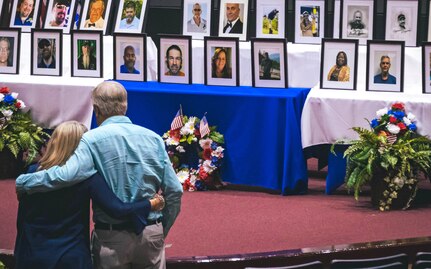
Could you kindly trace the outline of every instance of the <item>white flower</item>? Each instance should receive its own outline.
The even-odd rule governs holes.
[[[4,98],[4,94],[0,93],[0,102],[2,102]]]
[[[169,137],[169,139],[168,137],[165,141],[166,145],[173,145],[175,146],[179,144],[179,142]]]
[[[201,139],[199,142],[200,147],[205,150],[206,149],[210,148],[213,141],[212,139],[208,138],[206,139]]]
[[[14,99],[18,99],[17,98],[19,94],[15,92],[12,92],[11,95]]]
[[[178,152],[183,153],[185,152],[184,147],[180,145],[181,146],[177,146],[176,149]]]
[[[26,107],[25,103],[21,100],[18,99],[17,101],[21,104],[20,109],[24,109]]]
[[[194,129],[195,129],[194,125],[196,117],[190,117],[187,123],[181,128],[180,133],[183,135],[190,135],[194,134]]]
[[[196,182],[197,178],[198,177],[194,174],[191,174],[190,177],[190,183],[194,186]]]
[[[215,157],[222,158],[223,156],[223,154],[224,148],[220,146],[219,146],[215,149],[217,150],[212,151],[211,154],[213,156],[217,156]]]
[[[177,175],[178,178],[181,184],[182,182],[182,184],[189,178],[189,174],[188,171],[184,170],[182,170],[178,172]]]
[[[398,134],[400,131],[400,127],[394,124],[389,123],[388,125],[387,123],[387,128],[390,133],[394,134]]]
[[[404,117],[403,120],[404,124],[407,126],[411,124],[412,122],[406,117]]]
[[[216,166],[212,165],[212,162],[209,160],[205,160],[202,166],[203,166],[204,171],[209,174],[216,169]]]
[[[388,113],[388,109],[387,108],[383,108],[379,110],[376,112],[377,117],[379,117],[379,118]]]
[[[2,110],[1,112],[6,119],[8,120],[12,117],[13,113],[13,111],[8,109],[6,110]]]
[[[413,114],[409,112],[407,115],[407,117],[411,122],[415,122],[416,120],[416,116]]]

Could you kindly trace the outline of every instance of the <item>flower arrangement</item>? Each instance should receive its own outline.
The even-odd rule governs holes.
[[[353,127],[354,131],[358,133],[359,139],[350,142],[351,144],[344,153],[344,157],[347,157],[346,182],[348,189],[354,189],[354,196],[357,201],[363,185],[371,183],[372,193],[377,190],[379,198],[375,201],[380,211],[388,210],[395,205],[407,209],[416,196],[418,178],[422,175],[428,177],[431,170],[431,140],[417,133],[416,117],[411,113],[407,113],[403,103],[397,102],[386,108],[382,108],[376,112],[376,118],[369,122],[371,130],[359,127]],[[399,200],[404,193],[407,198],[405,202]]]
[[[196,117],[178,116],[181,121],[180,127],[168,131],[162,136],[166,145],[167,151],[178,178],[182,185],[184,190],[192,191],[199,190],[216,189],[222,186],[219,172],[224,156],[224,139],[223,135],[216,131],[216,126],[208,127],[205,116],[202,120]],[[202,130],[205,126],[204,121],[208,131],[202,135]]]
[[[18,99],[18,93],[13,92],[7,87],[2,87],[0,90],[0,152],[7,148],[12,153],[15,158],[18,158],[19,153],[26,152],[27,154],[26,164],[30,164],[38,154],[39,150],[49,136],[48,134],[44,132],[42,128],[32,123],[32,120],[29,112],[24,112],[25,104],[22,100]]]

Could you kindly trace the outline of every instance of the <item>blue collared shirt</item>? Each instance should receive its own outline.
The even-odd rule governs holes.
[[[152,131],[140,126],[133,124],[127,116],[114,116],[105,120],[98,128],[91,130],[84,134],[78,147],[64,166],[58,166],[31,174],[20,175],[16,181],[17,192],[27,191],[27,193],[44,192],[73,185],[84,180],[99,171],[103,176],[114,193],[124,202],[128,202],[151,198],[161,188],[167,205],[162,212],[150,212],[149,219],[153,220],[163,216],[164,232],[166,236],[180,210],[182,187],[173,169],[161,137]],[[110,217],[96,205],[93,205],[93,220],[112,224],[124,222],[126,220],[114,219]]]

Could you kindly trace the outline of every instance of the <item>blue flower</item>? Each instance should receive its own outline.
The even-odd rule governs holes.
[[[218,162],[219,164],[219,158],[215,156],[212,156],[211,159],[212,166],[213,165],[218,167],[219,166]]]
[[[3,100],[3,101],[9,105],[12,105],[15,101],[16,99],[11,95],[6,95]]]
[[[216,150],[218,146],[219,145],[215,142],[212,142],[211,147],[212,150]]]
[[[390,109],[391,110],[388,110],[387,114],[389,115],[393,115],[394,113],[394,111]]]
[[[413,123],[412,122],[409,126],[408,124],[408,128],[412,131],[416,131],[417,130],[417,126]]]
[[[198,191],[202,191],[207,190],[207,188],[204,182],[200,180],[198,180],[195,182],[195,186]]]
[[[398,120],[402,120],[405,115],[406,114],[402,111],[394,111],[393,114]]]
[[[378,126],[379,124],[378,120],[377,119],[373,119],[370,124],[372,128],[374,128]]]

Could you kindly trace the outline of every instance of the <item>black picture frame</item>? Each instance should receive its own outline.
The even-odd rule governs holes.
[[[229,37],[212,37],[206,36],[204,39],[204,84],[207,85],[230,86],[239,86],[239,38]],[[221,74],[219,78],[216,71],[217,59],[216,57],[222,56],[223,51],[225,56],[225,65]]]
[[[3,59],[0,59],[0,74],[19,74],[20,60],[20,56],[21,34],[21,29],[19,28],[12,29],[8,28],[0,28],[0,50],[4,50],[6,48],[4,45],[8,45],[8,53],[6,61],[6,66],[2,65],[5,63],[2,63]]]
[[[321,46],[321,54],[320,77],[320,89],[327,89],[356,90],[357,88],[358,53],[359,40],[355,39],[335,39],[323,38]],[[344,57],[344,64],[339,67],[338,62],[339,56]],[[334,62],[334,55],[335,57],[335,65]]]
[[[385,0],[385,40],[405,41],[405,46],[413,47],[418,46],[418,42],[419,16],[420,18],[419,9],[419,0]],[[401,21],[404,21],[402,26]]]
[[[33,6],[31,11],[28,15],[26,20],[23,23],[18,17],[17,18],[20,7],[19,0],[13,0],[12,2],[10,18],[9,25],[9,27],[14,28],[21,28],[23,33],[24,32],[31,32],[31,29],[37,28],[35,27],[38,26],[38,18],[40,14],[40,0],[34,0]]]
[[[79,30],[102,31],[105,35],[110,31],[109,26],[111,21],[112,7],[112,0],[86,0],[82,8],[82,11],[80,15]],[[90,18],[92,3],[95,2],[104,2],[104,7],[102,13],[97,21],[94,22],[95,26],[89,25],[92,24]],[[95,9],[100,11],[101,7],[97,6],[96,5]],[[102,18],[103,22],[99,20]]]
[[[422,93],[427,94],[431,94],[431,42],[426,42],[422,43]]]
[[[102,32],[98,31],[78,30],[72,30],[70,39],[71,45],[70,44],[71,52],[70,56],[71,58],[71,77],[94,77],[98,78],[103,76],[103,37]],[[83,59],[84,48],[89,55],[87,64]]]
[[[69,34],[74,24],[74,22],[77,6],[77,2],[79,2],[79,0],[70,0],[70,4],[67,10],[67,13],[64,18],[65,23],[62,25],[55,25],[55,22],[52,22],[54,18],[53,17],[56,0],[47,0],[46,11],[42,28],[47,29],[62,29],[64,34]]]
[[[367,58],[366,81],[366,91],[396,92],[403,92],[404,80],[404,68],[405,46],[405,41],[391,41],[369,40],[367,42]],[[382,79],[378,77],[380,71],[380,63],[384,56],[389,56],[390,61],[389,74],[392,75],[388,77],[387,82],[381,82]],[[390,71],[391,69],[396,71]]]
[[[114,33],[114,48],[113,52],[114,62],[114,80],[141,81],[147,81],[147,41],[146,34],[126,33]],[[127,60],[133,62],[133,72],[131,66],[128,66]],[[129,58],[132,52],[134,56],[134,59],[126,60],[128,55]],[[124,59],[121,61],[120,59]]]
[[[31,75],[62,76],[62,53],[63,49],[62,30],[56,29],[36,29],[32,28],[31,31]],[[51,52],[49,56],[54,57],[54,63],[49,64],[48,66],[41,61],[44,53],[45,47],[50,47]]]
[[[287,1],[283,0],[255,0],[254,4],[256,27],[255,31],[256,33],[255,38],[287,38],[287,30],[290,30],[287,26]],[[274,26],[277,26],[275,31],[273,30]]]
[[[192,82],[192,42],[191,44],[192,36],[172,35],[158,35],[159,40],[158,55],[158,81],[166,83],[191,84]],[[171,57],[181,59],[172,59],[172,66],[179,70],[174,70],[175,75],[173,75],[168,60],[168,51],[178,51],[180,48],[180,56],[176,55]],[[181,61],[179,68],[178,65],[178,61]],[[184,61],[185,58],[188,61]]]
[[[119,0],[118,7],[115,11],[115,22],[114,33],[131,33],[140,34],[144,32],[144,26],[146,25],[148,16],[149,6],[149,0],[140,0],[134,1],[134,3],[139,2],[141,8],[138,13],[135,6],[135,18],[140,21],[136,27],[134,26],[130,28],[122,26],[121,23],[123,17],[122,15],[125,10],[125,3],[130,2],[129,0]]]
[[[217,32],[219,37],[238,37],[242,41],[248,41],[248,33],[249,29],[248,28],[250,16],[250,5],[249,0],[218,0],[219,13],[218,20],[218,28]],[[230,28],[225,29],[228,19],[226,13],[228,8],[233,8],[226,6],[232,4],[238,4],[239,8],[239,20],[233,25],[231,31]]]
[[[288,66],[287,59],[287,39],[273,39],[251,38],[251,55],[252,77],[252,86],[255,87],[280,88],[288,88],[288,74],[287,70]]]

